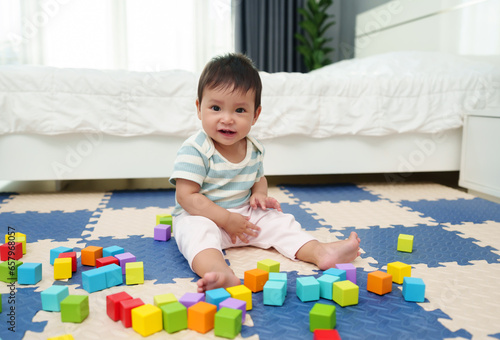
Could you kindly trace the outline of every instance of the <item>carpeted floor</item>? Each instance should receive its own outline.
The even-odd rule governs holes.
[[[500,338],[500,205],[438,184],[416,183],[388,184],[366,183],[316,186],[285,185],[271,188],[269,193],[281,202],[283,210],[293,214],[306,230],[322,241],[344,240],[354,229],[361,238],[362,255],[354,261],[360,293],[358,306],[341,307],[329,300],[321,299],[322,303],[336,305],[337,329],[343,339],[387,339]],[[123,291],[152,304],[154,295],[172,293],[179,299],[185,292],[194,292],[197,279],[178,250],[174,238],[167,242],[153,241],[153,234],[156,214],[171,213],[174,203],[174,190],[131,190],[105,192],[28,194],[0,193],[0,227],[5,235],[11,229],[28,235],[27,253],[20,261],[43,263],[43,279],[36,285],[16,285],[13,293],[6,283],[0,282],[3,310],[0,314],[0,338],[5,339],[41,339],[70,333],[77,339],[142,338],[142,336],[107,317],[105,296]],[[247,247],[226,251],[226,258],[238,277],[243,278],[244,271],[255,268],[257,261],[269,258],[281,262],[281,271],[288,273],[288,294],[283,307],[264,306],[262,293],[253,294],[253,308],[248,314],[239,338],[260,339],[311,339],[308,314],[315,302],[302,303],[295,294],[295,281],[297,277],[312,275],[318,277],[322,273],[313,265],[287,260],[275,251]],[[69,280],[55,282],[49,259],[50,249],[60,246],[68,246],[78,251],[89,245],[105,247],[117,245],[134,254],[145,265],[145,284],[130,286],[122,285],[90,294],[82,289],[82,272],[91,268],[79,264],[77,273]],[[367,274],[378,269],[385,270],[388,262],[400,261],[412,265],[412,276],[422,278],[426,285],[425,303],[406,302],[402,296],[402,285],[394,284],[392,293],[381,296],[366,291]],[[80,324],[62,323],[58,312],[41,311],[40,292],[54,284],[67,285],[71,294],[89,295],[90,315]],[[167,336],[176,339],[214,338],[213,330],[205,335],[186,330],[170,335],[163,331],[148,337],[154,339]],[[397,236],[402,233],[414,235],[414,252],[406,253],[396,251]],[[15,306],[15,315],[9,312]]]

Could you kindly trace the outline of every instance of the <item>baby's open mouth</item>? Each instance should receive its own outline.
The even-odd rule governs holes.
[[[237,133],[234,131],[224,129],[220,129],[219,132],[223,134],[230,135]]]

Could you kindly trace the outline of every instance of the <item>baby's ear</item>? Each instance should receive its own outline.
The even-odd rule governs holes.
[[[254,116],[253,122],[252,125],[254,125],[257,121],[260,115],[262,108],[260,105],[255,111]]]
[[[196,103],[197,113],[198,118],[201,120],[201,109],[199,99],[196,99]]]

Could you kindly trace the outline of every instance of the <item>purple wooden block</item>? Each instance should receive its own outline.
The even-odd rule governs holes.
[[[346,272],[346,279],[350,281],[355,284],[356,284],[356,268],[353,264],[349,263],[345,263],[343,264],[336,264],[336,268],[338,269],[345,270]]]
[[[122,269],[122,274],[125,274],[126,272],[125,268],[125,264],[129,262],[136,262],[136,257],[132,254],[130,252],[127,252],[123,253],[114,255],[115,258],[117,258]]]
[[[197,303],[201,301],[205,301],[205,294],[203,293],[185,293],[178,301],[183,304],[186,308],[188,308]]]
[[[237,299],[231,298],[227,298],[227,299],[223,301],[219,304],[219,308],[225,307],[233,309],[240,309],[242,312],[242,324],[244,323],[246,314],[246,301],[244,301]]]
[[[154,227],[154,240],[163,241],[168,241],[171,237],[171,226],[169,225],[160,224]]]

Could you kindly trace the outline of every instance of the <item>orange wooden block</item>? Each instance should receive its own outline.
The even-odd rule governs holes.
[[[379,295],[383,295],[392,291],[392,275],[381,271],[376,271],[368,274],[367,279],[367,290],[371,292],[375,293]]]
[[[96,259],[102,258],[103,256],[103,247],[93,246],[86,246],[88,247],[82,249],[81,252],[81,261],[82,265],[93,266],[97,265],[96,264]]]
[[[269,272],[261,269],[256,268],[256,269],[249,270],[244,273],[244,285],[249,288],[253,293],[263,291],[263,288],[269,277]]]
[[[198,332],[204,334],[208,332],[214,328],[215,319],[215,315],[217,311],[217,306],[203,301],[201,301],[188,308],[188,329],[190,329]]]

